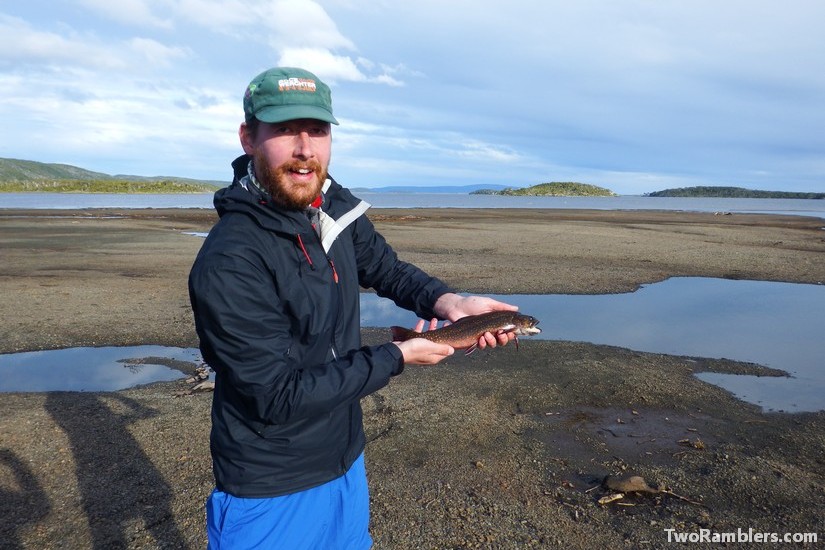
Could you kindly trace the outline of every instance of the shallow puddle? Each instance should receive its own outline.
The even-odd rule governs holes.
[[[160,381],[170,381],[190,376],[201,362],[199,349],[145,345],[132,347],[84,347],[39,351],[0,355],[0,392],[93,391],[113,391]]]
[[[698,374],[699,378],[724,388],[743,400],[762,406],[765,410],[797,412],[825,410],[825,285],[800,284],[703,278],[671,278],[663,282],[647,285],[632,293],[600,295],[514,295],[493,297],[518,305],[522,311],[538,318],[543,331],[537,338],[611,345],[646,352],[751,362],[791,372],[792,378],[764,377],[707,373]],[[390,301],[367,293],[362,299],[362,325],[380,327],[392,325],[414,326],[416,319],[411,313],[399,309]]]

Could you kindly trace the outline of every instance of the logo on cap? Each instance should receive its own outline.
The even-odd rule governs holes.
[[[295,91],[316,92],[316,84],[314,80],[310,79],[293,77],[286,79],[281,79],[278,81],[279,91]]]

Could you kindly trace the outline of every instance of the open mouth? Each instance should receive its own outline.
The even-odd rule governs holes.
[[[289,174],[297,181],[304,181],[308,180],[312,178],[316,172],[310,168],[294,168],[289,170]]]

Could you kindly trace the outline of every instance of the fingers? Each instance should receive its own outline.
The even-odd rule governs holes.
[[[494,348],[498,345],[505,345],[517,336],[514,333],[500,332],[494,335],[493,333],[486,332],[478,338],[478,348],[481,349],[488,347]]]
[[[518,336],[514,333],[510,332],[508,333],[501,333],[497,335],[498,341],[501,345],[505,345],[516,338]]]
[[[438,353],[434,353],[427,355],[420,356],[413,364],[422,365],[433,365],[437,364],[446,358],[453,354],[452,352],[444,354]]]
[[[424,328],[426,321],[422,319],[420,319],[413,330],[419,333],[424,332]],[[434,318],[430,320],[428,330],[435,330],[437,327],[438,319]]]
[[[496,311],[518,311],[518,306],[499,301],[488,297],[480,296],[469,296],[463,298],[454,304],[447,317],[454,321],[465,316],[476,315]]]
[[[467,298],[466,308],[482,313],[492,311],[498,311],[502,310],[507,311],[518,311],[518,306],[499,301],[488,297],[478,296],[471,296]]]
[[[421,338],[413,338],[413,339],[395,343],[401,350],[403,355],[405,364],[434,365],[453,354],[455,350],[451,346],[437,343]]]
[[[494,335],[490,332],[486,332],[480,336],[478,340],[478,349],[484,349],[489,346],[490,347],[496,347],[496,340]]]
[[[490,311],[501,311],[499,310],[508,311],[518,311],[519,307],[515,305],[491,299],[488,305]]]

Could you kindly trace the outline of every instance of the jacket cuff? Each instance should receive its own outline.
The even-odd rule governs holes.
[[[382,345],[390,356],[391,355],[395,365],[391,372],[391,376],[396,376],[402,373],[405,365],[403,359],[403,355],[399,347],[392,343]]]
[[[436,281],[438,285],[429,293],[430,299],[429,303],[426,307],[421,318],[428,319],[435,317],[441,320],[445,320],[436,314],[434,310],[435,304],[442,295],[452,293],[456,294],[459,292],[439,280]]]

